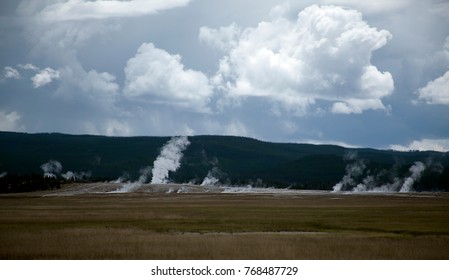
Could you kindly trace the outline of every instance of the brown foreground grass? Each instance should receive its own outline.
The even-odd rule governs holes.
[[[435,195],[352,195],[311,194],[275,196],[269,195],[206,194],[125,194],[83,195],[67,197],[42,197],[26,195],[0,196],[0,259],[449,259],[449,196],[445,194]]]

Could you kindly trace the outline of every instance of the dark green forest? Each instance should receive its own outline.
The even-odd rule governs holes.
[[[375,177],[378,182],[388,182],[398,178],[405,178],[411,174],[410,168],[418,161],[424,163],[426,168],[419,178],[415,178],[414,191],[449,191],[449,153],[412,151],[408,152],[368,149],[351,149],[333,145],[320,145],[264,142],[249,138],[228,136],[194,136],[188,138],[190,144],[184,152],[181,162],[181,167],[175,172],[170,174],[170,180],[177,183],[195,183],[200,184],[210,171],[224,184],[239,185],[249,184],[264,187],[331,190],[349,171],[351,165],[362,163],[364,167],[361,173],[352,176],[353,184],[361,183],[367,176]],[[90,174],[82,180],[99,181],[108,181],[123,177],[133,181],[138,177],[141,169],[152,165],[164,145],[171,137],[115,137],[80,135],[70,135],[54,133],[46,134],[33,134],[6,132],[0,132],[0,188],[0,192],[27,191],[34,189],[47,189],[56,188],[66,181],[62,177],[54,178],[43,178],[43,171],[40,166],[50,160],[56,160],[62,164],[61,174],[69,171]],[[27,187],[17,187],[26,183]]]

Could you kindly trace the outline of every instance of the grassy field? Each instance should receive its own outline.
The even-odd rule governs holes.
[[[257,194],[139,194],[94,194],[59,197],[45,197],[29,194],[0,196],[0,259],[449,259],[449,194],[401,195],[354,195],[320,194],[279,195]]]

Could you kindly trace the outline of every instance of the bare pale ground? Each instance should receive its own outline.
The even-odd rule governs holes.
[[[334,194],[323,192],[244,193],[224,194],[217,191],[198,191],[197,187],[173,185],[147,187],[133,193],[104,193],[117,189],[115,184],[85,185],[68,185],[59,191],[0,196],[0,259],[449,259],[449,194],[372,194],[360,195]],[[179,194],[172,190],[168,195],[169,188],[181,189],[185,190]]]

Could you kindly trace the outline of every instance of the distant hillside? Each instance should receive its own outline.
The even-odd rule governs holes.
[[[347,175],[353,165],[363,165],[362,173],[349,176],[354,186],[365,181],[369,178],[387,182],[399,178],[408,178],[415,162],[421,161],[427,168],[415,179],[414,190],[449,190],[449,153],[429,152],[403,152],[367,149],[352,149],[331,145],[289,144],[264,142],[244,137],[218,136],[195,136],[188,138],[190,144],[184,152],[180,168],[169,176],[173,182],[194,182],[200,184],[207,175],[211,174],[222,183],[233,184],[249,184],[264,186],[323,189],[330,189]],[[62,164],[62,172],[83,172],[91,174],[91,180],[114,180],[122,176],[132,180],[137,178],[141,169],[152,165],[169,137],[114,137],[79,135],[49,134],[33,134],[0,132],[0,174],[44,174],[40,166],[50,160],[56,160]]]

